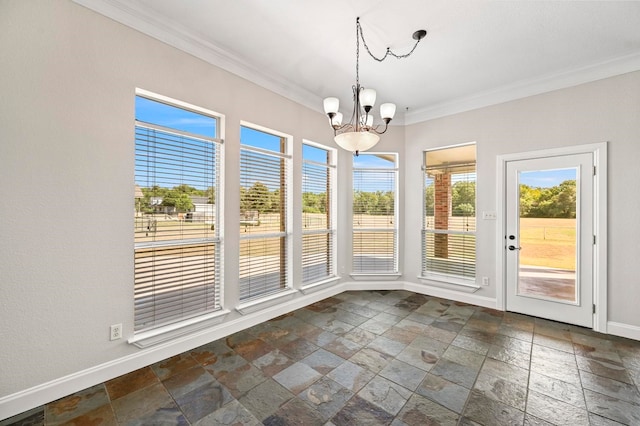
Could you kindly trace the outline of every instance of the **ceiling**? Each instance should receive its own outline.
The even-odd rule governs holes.
[[[393,102],[399,107],[395,122],[408,124],[587,82],[640,69],[640,2],[594,1],[380,0],[325,0],[321,1],[271,0],[73,0],[83,5],[316,110],[321,111],[323,97],[336,96],[341,100],[341,110],[349,117],[351,105],[351,87],[355,84],[356,16],[360,19],[367,44],[375,55],[382,56],[388,46],[401,55],[412,48],[412,33],[421,28],[428,32],[411,57],[401,60],[390,58],[383,62],[375,62],[360,46],[360,84],[378,91],[378,103]]]

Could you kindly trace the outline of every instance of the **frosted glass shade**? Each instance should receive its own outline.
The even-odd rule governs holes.
[[[331,120],[331,125],[334,126],[341,126],[342,124],[343,114],[339,112],[337,112],[333,118]]]
[[[371,148],[377,144],[380,138],[377,134],[368,132],[346,132],[335,136],[334,139],[339,146],[344,149],[352,152],[361,151],[365,151]]]
[[[326,114],[333,113],[337,113],[339,109],[339,99],[335,97],[329,97],[324,99],[323,103],[324,107],[324,110]]]
[[[373,89],[364,89],[360,92],[359,97],[360,103],[363,107],[367,107],[368,106],[373,107],[375,103],[376,99],[376,91]]]
[[[383,103],[385,104],[381,104],[380,109],[381,118],[383,119],[387,118],[391,119],[394,117],[396,109],[396,105],[392,103]]]
[[[373,116],[372,114],[368,114],[366,120],[365,125],[368,127],[372,127],[373,125]]]

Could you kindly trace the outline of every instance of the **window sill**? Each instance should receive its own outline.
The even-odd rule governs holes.
[[[480,286],[475,283],[475,280],[450,277],[434,274],[429,274],[431,275],[418,276],[418,278],[422,283],[442,288],[473,293],[480,289]]]
[[[270,295],[243,303],[236,307],[236,311],[243,315],[249,314],[281,303],[286,300],[291,299],[299,292],[293,289],[287,289]]]
[[[199,330],[222,323],[230,312],[229,310],[219,310],[209,314],[196,317],[176,323],[150,330],[137,333],[132,337],[128,339],[128,343],[136,346],[141,349],[156,345]]]
[[[355,281],[392,281],[397,280],[403,275],[400,273],[359,273],[355,274],[350,274],[350,277]]]
[[[327,286],[335,283],[339,281],[341,277],[333,276],[335,277],[328,278],[321,281],[315,282],[303,287],[299,290],[304,294],[310,294],[322,289]]]

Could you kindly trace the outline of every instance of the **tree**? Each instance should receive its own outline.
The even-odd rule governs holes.
[[[268,187],[257,180],[249,189],[241,188],[241,211],[257,210],[260,213],[264,213],[268,211],[271,205],[271,195],[269,192]]]
[[[303,210],[304,213],[326,213],[326,193],[320,193],[306,192],[302,194]]]
[[[353,214],[380,215],[393,215],[395,206],[394,201],[394,193],[391,191],[378,191],[374,192],[360,191],[355,191],[353,201]]]
[[[190,185],[182,184],[174,187],[173,190],[180,193],[194,195],[201,195],[202,191],[198,190]]]
[[[363,191],[354,191],[353,208],[353,214],[375,214],[376,212],[377,197],[376,193],[369,192]]]
[[[241,212],[245,212],[250,211],[252,207],[248,196],[248,191],[244,187],[240,187],[240,208]]]
[[[435,212],[435,187],[433,183],[432,183],[426,187],[425,192],[425,216],[434,216]]]
[[[467,217],[475,215],[475,207],[472,205],[468,203],[462,203],[464,204],[460,204],[455,207],[453,212],[453,216],[460,216]]]
[[[206,191],[205,192],[205,196],[209,197],[208,198],[208,203],[211,204],[215,204],[216,200],[216,196],[215,187],[208,187]]]
[[[560,183],[560,192],[557,197],[557,201],[558,207],[560,211],[560,217],[569,218],[576,218],[576,180],[568,180]]]
[[[524,184],[520,184],[520,213],[521,217],[530,217],[530,216],[537,205],[541,192],[539,188],[532,188]]]
[[[280,192],[280,190],[278,189],[268,193],[268,200],[267,209],[266,211],[273,213],[280,213],[280,210],[282,202]]]
[[[172,189],[163,197],[162,206],[173,207],[179,212],[186,212],[192,210],[194,207],[193,203],[189,195],[185,193],[180,192],[180,190]]]
[[[520,213],[521,217],[551,218],[576,218],[576,180],[567,180],[555,186],[547,188],[533,188],[523,184],[520,185]]]
[[[381,191],[377,191],[376,196],[377,200],[376,201],[376,213],[380,215],[385,215],[389,216],[394,214],[394,194],[390,191],[383,192]]]
[[[471,216],[475,215],[476,187],[475,182],[463,181],[459,181],[454,184],[451,189],[452,205],[452,216]]]

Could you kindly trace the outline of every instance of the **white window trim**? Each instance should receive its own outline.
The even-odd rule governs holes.
[[[291,300],[298,292],[297,290],[290,288],[285,288],[285,289],[274,292],[248,300],[240,304],[236,307],[236,311],[244,315],[252,313],[277,305],[281,304],[286,301]]]
[[[457,276],[434,273],[429,273],[427,274],[423,274],[417,277],[422,283],[439,287],[459,290],[469,292],[474,292],[480,289],[480,286],[476,283],[476,279],[464,279]]]
[[[425,258],[424,248],[421,248],[421,274],[416,277],[423,283],[435,286],[450,289],[454,289],[469,292],[476,292],[481,286],[477,284],[477,277],[467,279],[460,276],[426,271],[424,266]],[[477,236],[477,147],[477,143],[474,141],[459,144],[449,145],[441,147],[426,149],[422,152],[424,162],[424,156],[429,152],[438,151],[447,149],[473,145],[476,146],[476,198],[475,202],[476,206],[476,231],[471,232],[464,232],[464,234],[471,234]],[[424,228],[425,207],[424,164],[422,164],[423,171],[422,174],[422,215],[421,234],[428,230]],[[421,235],[420,240],[421,246],[424,247],[424,235]],[[477,253],[477,239],[476,241],[476,255]],[[477,270],[477,262],[476,264],[476,272]]]
[[[229,310],[217,310],[217,311],[161,327],[146,331],[136,333],[126,341],[140,348],[144,348],[175,339],[181,336],[188,334],[223,323],[230,312]]]
[[[316,290],[318,286],[323,287],[329,283],[333,283],[339,280],[337,273],[337,242],[338,238],[337,227],[337,194],[338,196],[337,187],[337,171],[338,153],[336,148],[329,147],[303,138],[302,144],[328,151],[330,154],[330,160],[328,164],[317,163],[312,161],[310,163],[328,167],[331,172],[331,189],[330,187],[331,210],[330,217],[331,225],[328,230],[302,230],[301,239],[304,235],[323,234],[328,233],[333,234],[331,252],[331,260],[332,270],[330,275],[322,280],[305,283],[303,282],[300,288],[303,293],[307,294]],[[302,158],[303,166],[306,161]]]
[[[283,138],[285,141],[285,153],[279,153],[247,145],[240,144],[240,150],[247,149],[271,155],[276,155],[286,159],[284,174],[287,190],[285,202],[286,214],[285,222],[286,232],[263,234],[252,236],[242,236],[240,232],[239,241],[256,238],[254,239],[277,237],[284,237],[286,246],[285,273],[286,277],[292,277],[293,265],[293,258],[292,254],[293,248],[293,198],[292,194],[293,190],[293,136],[270,128],[252,123],[247,121],[241,120],[240,127],[244,127]],[[271,292],[262,296],[257,296],[240,302],[235,309],[242,314],[254,312],[274,305],[281,301],[281,296],[285,298],[292,298],[297,291],[293,287],[292,279],[288,279],[285,288],[275,292]]]
[[[304,294],[310,294],[323,289],[336,283],[340,282],[340,277],[334,276],[323,280],[314,282],[303,287],[299,290]]]
[[[399,157],[399,153],[395,152],[378,152],[368,151],[365,153],[361,153],[361,155],[392,155],[395,157],[394,168],[387,168],[383,169],[371,168],[371,170],[394,170],[396,174],[394,190],[394,226],[393,231],[395,234],[395,239],[396,243],[394,251],[394,263],[396,266],[396,271],[380,272],[355,272],[352,270],[349,276],[356,281],[373,281],[396,280],[401,276],[399,260],[399,248],[401,244],[400,240],[399,223],[398,221],[400,216],[399,207],[399,184],[400,180]],[[355,232],[353,228],[353,210],[350,218],[351,234],[352,243]],[[369,168],[356,168],[360,170],[366,170]],[[352,181],[352,187],[351,189],[352,195],[354,190]],[[353,258],[352,256],[351,267],[353,269]],[[352,244],[352,251],[351,255],[353,256],[353,243]],[[383,230],[388,231],[389,227]],[[377,230],[373,228],[369,230]],[[353,200],[352,205],[353,208]]]
[[[398,280],[403,274],[399,272],[387,273],[351,273],[350,276],[354,281],[383,281]]]
[[[221,144],[218,152],[219,158],[217,166],[219,180],[216,190],[216,202],[215,206],[218,230],[218,237],[210,241],[216,243],[219,254],[219,269],[217,273],[218,279],[217,283],[219,295],[219,305],[217,310],[198,316],[189,318],[156,328],[135,333],[126,342],[140,348],[144,348],[174,339],[181,336],[195,332],[204,328],[222,323],[230,312],[224,309],[224,248],[223,244],[224,238],[224,219],[222,213],[224,209],[224,183],[225,179],[224,160],[224,147],[225,115],[215,111],[139,88],[135,88],[135,95],[164,103],[187,110],[216,118],[218,127],[216,132],[219,138],[204,138]]]

